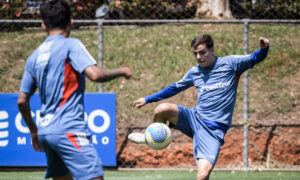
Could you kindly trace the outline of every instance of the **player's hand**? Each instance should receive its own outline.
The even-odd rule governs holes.
[[[43,152],[44,151],[42,147],[39,142],[37,132],[31,132],[31,137],[32,145],[35,151]]]
[[[269,45],[269,40],[267,38],[261,37],[259,38],[260,46],[263,50],[264,49],[268,47]]]
[[[123,76],[127,79],[130,79],[132,76],[132,71],[127,67],[122,67],[121,70],[123,72]]]
[[[137,100],[133,103],[133,107],[135,107],[140,108],[146,104],[145,98],[141,98]]]

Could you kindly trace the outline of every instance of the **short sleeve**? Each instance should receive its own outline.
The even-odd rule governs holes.
[[[20,88],[20,92],[29,93],[34,93],[36,89],[36,84],[35,79],[31,72],[32,72],[31,69],[32,68],[29,64],[29,60],[27,60],[24,72],[22,78],[22,80]]]
[[[70,39],[70,51],[68,55],[68,59],[73,68],[78,72],[81,73],[89,66],[97,64],[96,63],[96,61],[94,59],[86,49],[85,47],[80,40],[76,39]]]

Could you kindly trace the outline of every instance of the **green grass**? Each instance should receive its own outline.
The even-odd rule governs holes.
[[[105,180],[142,180],[149,179],[174,180],[187,180],[196,179],[196,171],[105,171],[105,177],[104,175]],[[300,172],[237,172],[231,171],[233,172],[212,172],[210,179],[213,180],[271,180],[269,179],[276,180],[298,180],[300,177]],[[45,172],[0,172],[0,180],[42,180]]]
[[[203,33],[208,33],[212,35],[215,41],[215,52],[217,56],[224,56],[232,54],[243,54],[243,25],[231,24],[183,24],[179,25],[135,26],[119,26],[105,27],[103,33],[103,60],[104,68],[116,68],[124,65],[128,66],[133,70],[134,76],[129,82],[121,78],[103,84],[104,92],[117,92],[117,119],[120,126],[124,123],[125,127],[130,122],[140,121],[147,125],[151,120],[154,108],[157,104],[153,103],[140,110],[130,108],[131,103],[138,98],[151,94],[181,79],[189,68],[196,64],[190,48],[190,42],[196,36]],[[272,24],[256,25],[251,23],[249,31],[249,53],[259,48],[258,40],[259,36],[264,36],[270,39],[271,46],[268,58],[249,72],[250,76],[250,121],[262,122],[261,120],[273,119],[279,116],[297,112],[297,101],[300,97],[299,71],[300,67],[300,44],[299,40],[300,34],[299,25],[288,25],[284,24],[276,25]],[[38,30],[25,30],[21,32],[0,32],[0,92],[18,92],[21,79],[26,59],[47,35],[43,32]],[[93,57],[98,60],[98,29],[85,29],[72,32],[71,36],[81,39]],[[191,91],[182,93],[166,101],[187,106],[193,106],[197,97],[195,91]],[[241,77],[233,121],[234,125],[242,119],[243,99],[243,86]],[[86,92],[97,92],[98,84],[87,81]]]

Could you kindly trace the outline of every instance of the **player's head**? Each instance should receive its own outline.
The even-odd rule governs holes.
[[[197,61],[201,67],[205,68],[209,67],[213,64],[215,59],[214,50],[214,42],[211,36],[206,34],[202,34],[204,35],[200,35],[193,39],[191,43],[191,47]]]
[[[69,31],[71,30],[72,21],[71,18],[71,12],[69,4],[66,1],[62,0],[49,0],[51,1],[47,1],[40,6],[40,11],[43,22],[44,25],[46,30],[49,31],[59,29]]]

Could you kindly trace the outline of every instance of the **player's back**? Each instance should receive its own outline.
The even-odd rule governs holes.
[[[67,56],[68,49],[65,45],[65,38],[54,39],[50,36],[38,47],[37,53],[33,58],[35,62],[34,68],[36,81],[39,91],[41,98],[41,103],[47,106],[48,111],[52,111],[49,109],[56,109],[59,105],[59,95],[62,88],[63,88],[64,70],[65,63]]]
[[[42,134],[52,132],[62,132],[86,129],[86,122],[84,122],[83,97],[85,85],[85,78],[83,72],[87,66],[95,64],[94,59],[89,54],[79,40],[65,37],[60,35],[56,35],[52,36],[48,36],[46,39],[35,51],[28,59],[26,64],[26,68],[30,73],[36,84],[39,90],[41,101],[40,120],[37,124],[39,128],[39,134]]]

